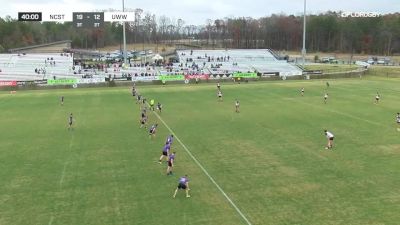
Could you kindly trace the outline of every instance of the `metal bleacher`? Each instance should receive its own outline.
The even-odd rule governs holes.
[[[177,54],[179,58],[179,63],[174,63],[174,70],[179,69],[185,71],[198,70],[209,71],[210,74],[227,74],[237,72],[257,72],[261,74],[278,74],[281,76],[288,76],[301,75],[302,71],[301,69],[291,64],[284,60],[280,60],[277,55],[268,49],[233,49],[231,50],[178,50]],[[196,67],[193,69],[193,64]]]
[[[80,76],[73,73],[73,55],[69,54],[36,54],[31,53],[27,54],[0,54],[0,80],[10,80],[25,81],[30,80],[53,79],[54,75],[57,79],[62,78],[78,77]]]

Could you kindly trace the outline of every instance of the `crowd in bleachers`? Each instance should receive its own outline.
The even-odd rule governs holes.
[[[158,66],[154,63],[149,62],[145,63],[131,63],[126,65],[121,62],[111,64],[82,61],[78,61],[74,62],[72,53],[48,54],[0,54],[0,69],[2,78],[7,77],[24,80],[29,79],[46,78],[51,79],[56,76],[59,79],[63,78],[76,77],[98,76],[103,77],[139,77],[156,76],[160,74],[169,74],[173,75],[180,74],[197,75],[201,74],[220,75],[229,75],[238,72],[257,72],[261,73],[278,72],[285,72],[285,74],[301,73],[300,69],[281,60],[276,59],[267,49],[256,50],[183,50],[177,51],[178,60]]]

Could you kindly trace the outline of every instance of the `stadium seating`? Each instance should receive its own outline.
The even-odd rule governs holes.
[[[57,78],[80,77],[80,75],[74,74],[72,70],[73,64],[73,57],[68,54],[63,55],[59,54],[0,54],[0,80],[19,80],[23,81],[27,80],[48,79],[53,79],[54,75]]]
[[[232,50],[181,50],[177,51],[179,62],[174,64],[174,69],[179,68],[182,70],[208,70],[210,74],[228,74],[236,72],[257,72],[263,74],[275,73],[284,76],[302,75],[302,70],[294,65],[290,64],[284,60],[280,60],[267,49],[234,49]]]

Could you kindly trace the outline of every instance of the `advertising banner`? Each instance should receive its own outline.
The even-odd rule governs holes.
[[[165,82],[166,81],[171,81],[184,80],[185,78],[186,77],[182,74],[178,75],[161,75],[160,74],[159,79]]]
[[[50,85],[72,85],[77,83],[77,79],[76,78],[73,78],[69,79],[65,79],[51,80],[47,80],[47,84]]]
[[[238,77],[245,78],[255,78],[257,77],[257,73],[235,73],[234,72],[233,77],[238,78]]]
[[[192,74],[187,74],[186,76],[185,74],[185,79],[189,80],[190,79],[198,79],[205,80],[209,79],[209,74],[200,74],[196,75]]]
[[[105,82],[105,78],[79,78],[81,79],[77,79],[77,83],[80,84],[88,84],[103,83]]]
[[[0,81],[0,86],[17,86],[17,81]]]
[[[160,80],[158,76],[142,76],[144,77],[140,76],[133,76],[132,79],[132,81],[149,81]]]

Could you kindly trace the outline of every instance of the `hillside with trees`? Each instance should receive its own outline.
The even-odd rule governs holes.
[[[181,19],[174,20],[165,15],[157,16],[139,9],[131,9],[135,14],[136,21],[127,24],[127,43],[173,43],[184,40],[191,41],[195,40],[200,44],[210,47],[227,48],[271,48],[277,50],[300,51],[302,44],[302,16],[286,15],[272,15],[256,19],[251,17],[231,18],[225,18],[214,20],[208,20],[202,25],[193,25],[187,24]],[[341,12],[328,12],[318,15],[308,15],[307,20],[307,52],[334,52],[391,55],[400,53],[400,13],[383,15],[379,17],[367,18],[343,18],[339,16]],[[0,19],[0,52],[6,52],[8,49],[69,39],[72,43],[72,48],[84,48],[97,49],[105,46],[122,44],[122,27],[120,23],[106,23],[102,29],[81,29],[75,28],[68,22],[61,24],[46,22],[19,22],[7,16]]]

